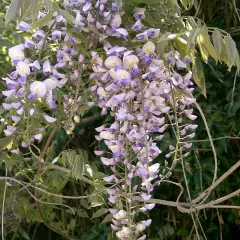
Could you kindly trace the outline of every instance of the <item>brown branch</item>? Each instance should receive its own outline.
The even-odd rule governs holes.
[[[197,203],[204,198],[215,188],[232,173],[240,166],[240,160],[234,165],[226,172],[217,180],[208,188],[200,195],[191,202],[194,204],[196,204]]]

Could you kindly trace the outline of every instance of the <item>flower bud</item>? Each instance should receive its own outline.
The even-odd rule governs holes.
[[[126,218],[127,214],[128,213],[124,210],[120,210],[119,212],[113,215],[113,217],[117,220],[121,220],[125,218]]]
[[[74,133],[70,130],[68,130],[66,131],[67,135],[70,135]]]
[[[76,123],[80,123],[80,117],[76,115],[75,117],[74,115],[74,120]]]
[[[140,232],[144,231],[146,227],[144,224],[140,223],[139,222],[136,226],[136,230]]]
[[[130,228],[126,227],[122,227],[122,231],[121,229],[122,233],[123,231],[124,237],[128,237],[131,233],[132,232]]]

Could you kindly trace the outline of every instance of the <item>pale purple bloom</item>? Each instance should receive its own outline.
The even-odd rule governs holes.
[[[127,35],[128,37],[128,33],[127,30],[124,28],[119,28],[115,30],[117,31],[116,32],[120,34],[120,36],[126,39]]]
[[[160,33],[160,29],[157,29],[151,28],[147,30],[147,34],[149,38],[154,38],[158,37]]]
[[[34,96],[42,98],[43,97],[44,97],[47,91],[46,85],[42,82],[38,81],[34,81],[36,82],[33,82],[30,86],[31,93],[35,95]]]
[[[7,97],[10,97],[14,95],[16,91],[15,89],[10,89],[12,90],[2,91],[2,94]]]
[[[9,76],[11,79],[16,79],[18,76],[18,72],[16,71],[14,71],[10,73]]]
[[[46,75],[51,73],[52,71],[52,69],[51,64],[49,60],[45,60],[43,64],[43,73],[46,74]]]
[[[21,117],[17,116],[12,116],[12,120],[16,123],[20,121],[21,119]]]
[[[61,38],[62,32],[58,30],[54,30],[52,33],[52,40],[61,40]]]
[[[110,69],[113,68],[118,67],[116,66],[121,66],[122,62],[123,61],[119,58],[115,56],[112,56],[108,57],[105,61],[105,63],[104,63],[106,67]]]
[[[43,114],[44,119],[48,122],[51,123],[56,122],[57,119],[50,116],[46,114]]]
[[[21,144],[21,145],[23,148],[27,148],[28,146],[28,145],[24,140]]]
[[[151,203],[153,204],[145,204],[144,207],[149,210],[152,210],[155,206],[155,204]]]
[[[85,12],[90,10],[92,5],[91,6],[91,2],[87,1],[83,7],[82,10]]]
[[[17,63],[16,69],[17,67],[17,71],[20,76],[24,76],[25,77],[29,75],[30,75],[30,69],[29,65],[24,62],[20,61]]]
[[[119,28],[122,22],[121,16],[117,14],[117,16],[116,14],[112,21],[110,25],[111,25],[111,27],[115,30]]]
[[[57,86],[57,85],[56,81],[50,78],[47,79],[42,82],[45,84],[47,90],[50,91],[56,88]]]
[[[32,116],[33,116],[33,115],[35,111],[32,107],[29,111],[29,115]]]
[[[141,196],[145,202],[146,201],[149,200],[151,197],[152,196],[145,193],[142,193]]]
[[[155,52],[155,46],[153,42],[149,41],[148,41],[143,47],[142,49],[143,53],[147,54],[151,54]]]
[[[38,60],[36,60],[32,63],[28,65],[31,67],[32,71],[40,70],[41,68],[40,64]]]
[[[112,175],[110,176],[102,178],[104,179],[104,181],[108,182],[112,182],[114,180],[114,176]]]
[[[27,30],[31,29],[32,25],[27,23],[23,21],[21,21],[18,25],[19,29],[22,31],[29,31]]]
[[[25,41],[24,46],[27,48],[32,48],[37,44],[35,42],[28,38],[25,38]]]
[[[144,8],[135,8],[134,12],[134,16],[136,20],[141,20],[145,18],[145,13],[146,9]]]
[[[41,41],[45,36],[45,34],[43,30],[38,30],[35,34],[31,35],[39,41]]]
[[[9,56],[12,60],[13,61],[15,60],[22,61],[26,58],[25,57],[23,50],[25,48],[21,45],[16,45],[18,46],[15,46],[9,49],[8,52]]]
[[[148,36],[146,32],[138,34],[136,36],[138,40],[147,40],[148,38]]]
[[[114,163],[116,162],[112,159],[105,158],[101,157],[101,160],[103,164],[107,166],[112,165],[116,164]]]
[[[149,219],[141,222],[146,226],[150,226],[152,222],[152,219]]]
[[[37,134],[33,136],[33,138],[39,141],[42,139],[43,135],[40,133],[41,134]]]
[[[6,130],[4,130],[5,135],[7,136],[11,136],[17,131],[17,127],[15,127],[8,125]]]
[[[24,113],[24,108],[23,107],[18,110],[17,111],[18,114],[21,115]]]
[[[13,104],[3,103],[2,104],[2,105],[5,110],[9,110],[13,108],[12,105]]]

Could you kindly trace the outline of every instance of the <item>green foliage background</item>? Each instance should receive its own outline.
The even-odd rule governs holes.
[[[91,120],[76,127],[74,136],[70,137],[61,129],[56,132],[47,157],[54,159],[64,149],[76,150],[77,155],[69,150],[57,159],[60,168],[64,165],[65,172],[54,168],[42,175],[40,187],[44,187],[48,192],[72,196],[82,196],[101,192],[102,186],[99,180],[102,176],[100,172],[106,172],[98,163],[99,159],[93,154],[95,143],[95,127],[112,120],[110,116],[103,118],[99,117],[99,110],[95,107],[83,117]],[[240,154],[240,142],[237,138],[240,133],[240,91],[239,76],[233,67],[231,73],[224,64],[215,65],[214,59],[210,59],[209,64],[202,63],[205,77],[206,99],[201,93],[203,89],[197,88],[195,94],[208,122],[213,138],[221,138],[214,141],[218,157],[218,176],[220,176],[239,160]],[[75,211],[74,216],[72,210],[62,205],[41,205],[41,211],[45,219],[54,229],[58,229],[65,234],[67,239],[96,240],[111,239],[110,228],[103,222],[108,220],[104,215],[104,200],[99,193],[89,200],[84,199],[78,200],[65,200],[42,193],[40,201],[69,205]],[[39,239],[64,239],[61,235],[52,230],[45,225],[35,206],[35,201],[23,187],[14,183],[8,188],[5,215],[5,228],[8,234],[6,239]],[[220,28],[230,32],[237,44],[238,49],[240,49],[240,21],[239,16],[240,1],[216,0],[211,1],[210,0],[194,1],[194,7],[190,10],[183,12],[183,15],[195,15],[197,9],[197,17],[205,21],[207,25]],[[211,184],[214,166],[213,155],[203,123],[199,115],[197,124],[199,124],[196,139],[207,140],[203,142],[195,142],[193,152],[186,160],[187,175],[192,197],[196,197],[200,192]],[[149,240],[186,239],[195,239],[191,218],[186,214],[181,213],[176,209],[159,205],[149,216],[154,221],[148,231]],[[213,209],[199,213],[199,218],[208,239],[239,239],[240,227],[240,210],[218,210]],[[21,42],[22,35],[15,31],[15,22],[5,25],[4,20],[5,10],[11,1],[5,0],[0,2],[0,79],[11,71],[12,67],[6,54],[9,47]],[[31,159],[24,163],[19,156],[6,162],[10,169],[9,176],[20,176],[22,181],[27,181],[30,176],[36,183],[39,179],[37,175],[34,175],[38,165]],[[238,169],[218,187],[211,195],[209,201],[228,194],[240,187],[240,173]],[[92,186],[82,176],[79,172],[72,172],[74,162],[75,158],[80,158],[94,170],[93,180],[96,184]],[[175,201],[178,195],[178,189],[172,186],[161,184],[154,194],[153,198],[171,200]],[[174,169],[171,179],[180,182],[184,185],[181,167]],[[236,197],[227,202],[232,205],[240,205],[240,197]],[[0,202],[2,202],[4,181],[0,181]],[[5,168],[3,162],[0,166],[0,175],[5,177]],[[171,140],[170,135],[160,148],[166,148]],[[77,167],[87,171],[86,165]],[[1,89],[5,88],[1,83]],[[182,199],[187,199],[187,195]]]

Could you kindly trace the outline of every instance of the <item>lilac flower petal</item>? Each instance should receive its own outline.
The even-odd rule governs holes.
[[[43,116],[46,121],[50,123],[52,123],[56,121],[57,119],[45,114]]]

